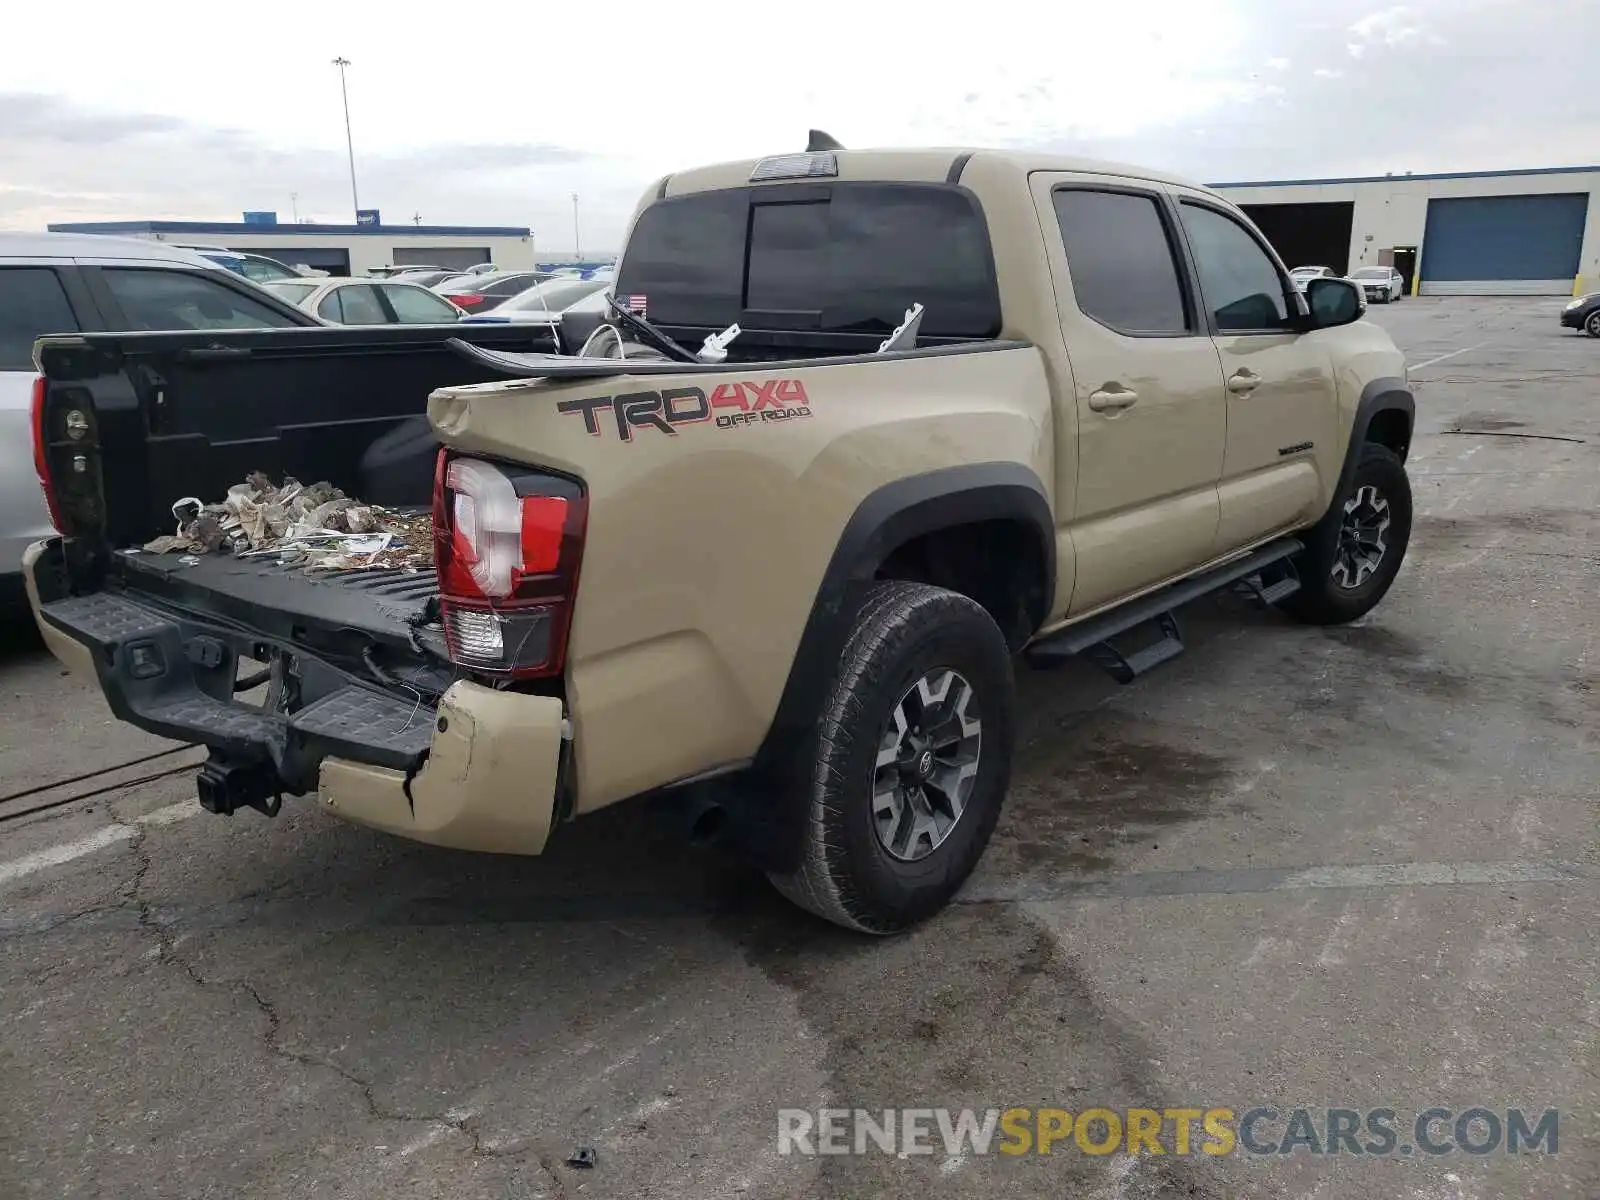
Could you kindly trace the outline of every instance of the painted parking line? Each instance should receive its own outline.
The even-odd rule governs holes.
[[[0,887],[43,870],[70,862],[134,838],[141,827],[157,827],[171,824],[196,815],[202,811],[197,801],[188,800],[157,809],[133,819],[131,823],[111,824],[81,838],[44,849],[7,862],[0,863]]]
[[[1455,350],[1415,364],[1409,364],[1408,369],[1414,372],[1485,346],[1488,342],[1475,344]]]

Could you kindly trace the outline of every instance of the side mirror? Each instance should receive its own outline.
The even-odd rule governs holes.
[[[1322,277],[1309,281],[1305,293],[1309,314],[1309,327],[1315,329],[1335,327],[1351,323],[1361,318],[1366,310],[1365,295],[1360,285],[1345,279]]]

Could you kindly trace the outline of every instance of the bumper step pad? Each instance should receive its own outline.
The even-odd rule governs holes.
[[[352,682],[287,715],[216,695],[219,690],[231,697],[233,657],[227,658],[228,677],[205,676],[205,687],[195,664],[208,658],[193,653],[197,643],[215,650],[219,641],[249,645],[248,641],[230,631],[172,616],[110,592],[53,601],[40,607],[41,616],[53,626],[93,651],[101,685],[114,714],[160,736],[206,745],[223,758],[245,762],[272,762],[289,792],[314,789],[322,758],[331,756],[402,771],[419,767],[430,746],[437,712],[417,699],[393,696]]]

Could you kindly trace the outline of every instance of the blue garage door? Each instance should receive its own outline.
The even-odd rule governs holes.
[[[1427,208],[1420,290],[1423,295],[1569,295],[1577,274],[1589,196],[1585,193],[1431,199]]]

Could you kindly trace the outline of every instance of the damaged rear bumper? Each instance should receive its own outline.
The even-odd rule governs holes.
[[[209,746],[213,760],[202,772],[202,803],[230,811],[222,776],[260,782],[267,792],[319,792],[321,806],[339,817],[416,840],[460,849],[529,855],[541,853],[554,823],[565,761],[563,701],[556,697],[503,692],[458,679],[443,694],[436,709],[350,679],[289,714],[239,702],[232,693],[237,655],[249,653],[250,635],[174,612],[125,592],[104,591],[85,596],[55,596],[38,582],[60,543],[31,546],[23,561],[29,599],[46,645],[65,666],[96,679],[115,716],[158,735]]]

